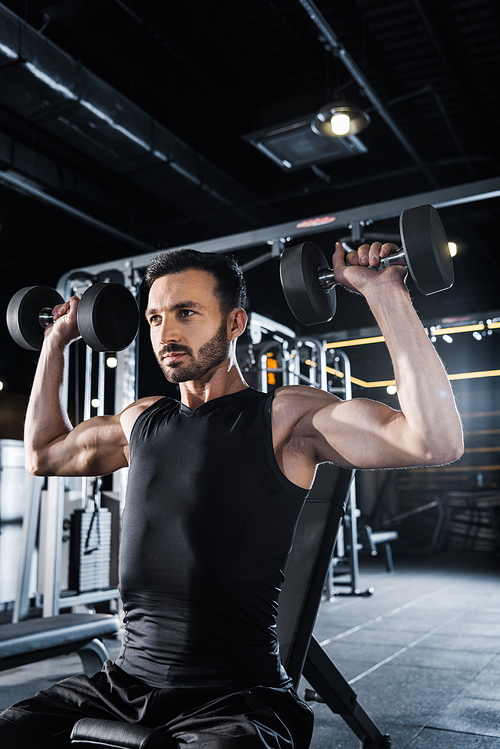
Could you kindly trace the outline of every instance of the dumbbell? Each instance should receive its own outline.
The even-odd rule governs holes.
[[[454,280],[454,270],[447,239],[442,223],[436,210],[428,204],[404,210],[401,214],[399,221],[402,248],[381,260],[377,267],[369,266],[375,270],[381,270],[395,264],[401,265],[403,260],[419,291],[425,295],[430,295],[452,287]],[[280,275],[284,295],[290,309],[298,321],[305,325],[311,325],[329,322],[334,316],[336,309],[336,301],[334,271],[328,267],[328,263],[322,251],[312,242],[307,241],[302,244],[286,248],[282,255],[280,263]]]
[[[126,287],[118,283],[99,283],[92,285],[83,293],[77,309],[77,326],[84,342],[95,351],[120,351],[128,347],[136,336],[139,325],[139,312],[135,298]],[[41,350],[43,342],[45,328],[53,322],[52,311],[55,306],[64,302],[60,294],[53,288],[46,286],[32,286],[20,289],[10,300],[7,310],[7,325],[11,336],[18,345],[29,350]]]

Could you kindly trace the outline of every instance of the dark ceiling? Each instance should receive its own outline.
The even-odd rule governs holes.
[[[352,0],[348,3],[316,1],[326,33],[303,0],[185,0],[173,4],[164,0],[11,0],[0,4],[0,254],[2,310],[18,287],[41,283],[54,286],[64,271],[169,246],[177,246],[371,204],[496,178],[500,188],[500,10],[497,0]],[[459,244],[454,288],[429,298],[414,296],[425,320],[498,310],[500,281],[498,242],[500,196],[440,209],[448,236]],[[313,115],[321,106],[335,98],[363,107],[371,117],[371,125],[358,136],[367,152],[291,170],[283,169],[243,138],[250,133]],[[277,284],[277,261],[272,261],[247,272],[252,309],[294,325]],[[371,324],[362,301],[343,296],[334,323],[342,330]],[[15,355],[2,322],[0,380]],[[397,233],[397,218],[376,222],[370,230],[383,236]],[[347,233],[344,228],[313,239],[327,252],[332,240]],[[237,253],[243,263],[264,251],[260,246]],[[344,61],[351,61],[362,77],[357,79]]]

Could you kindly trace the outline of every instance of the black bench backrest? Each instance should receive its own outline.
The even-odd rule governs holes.
[[[288,674],[297,686],[302,672],[319,606],[326,577],[328,572],[350,485],[354,472],[328,463],[318,465],[315,480],[300,516],[297,526],[292,550],[287,565],[280,598],[277,622],[277,632],[280,645],[281,660]]]

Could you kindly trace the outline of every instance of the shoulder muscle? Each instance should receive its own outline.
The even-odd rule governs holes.
[[[133,426],[134,426],[135,422],[141,413],[163,397],[164,396],[149,396],[141,399],[131,404],[121,412],[119,416],[122,428],[128,442],[129,441]]]
[[[273,399],[272,418],[273,446],[278,463],[287,477],[295,483],[304,487],[310,487],[317,463],[321,461],[318,448],[318,434],[313,422],[315,415],[327,406],[333,406],[342,402],[337,397],[317,389],[305,386],[287,386],[277,390]]]
[[[315,414],[324,408],[342,402],[338,397],[316,388],[304,386],[285,386],[276,391],[273,403],[273,424],[286,435],[290,435],[300,424],[304,429],[307,422],[311,423]]]

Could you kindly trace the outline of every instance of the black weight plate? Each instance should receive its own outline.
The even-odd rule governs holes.
[[[280,274],[284,295],[291,311],[298,321],[305,325],[312,325],[330,321],[334,316],[336,309],[336,293],[333,287],[326,291],[321,287],[318,275],[319,270],[330,266],[318,246],[308,241],[302,244],[286,248],[282,255],[280,265]]]
[[[39,314],[43,308],[53,308],[64,301],[60,294],[53,288],[46,286],[33,286],[22,288],[13,296],[8,305],[6,319],[9,332],[11,336],[18,345],[28,350],[41,350],[44,337],[44,330],[39,321]]]
[[[139,311],[134,297],[126,287],[118,283],[95,283],[84,292],[80,301],[77,312],[77,320],[78,328],[85,343],[96,351],[104,352],[109,351],[120,351],[128,347],[134,339],[137,333],[139,325]]]
[[[427,204],[403,211],[400,217],[400,229],[401,237],[406,256],[408,268],[420,292],[427,296],[444,290],[451,287],[454,282],[454,269],[447,238],[440,218],[433,206]]]

